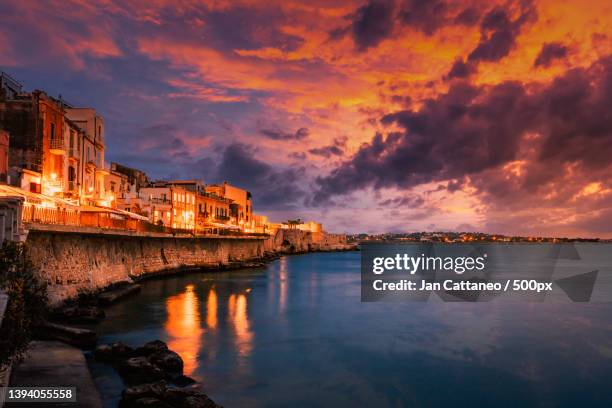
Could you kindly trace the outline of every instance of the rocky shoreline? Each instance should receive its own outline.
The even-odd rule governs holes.
[[[208,397],[194,379],[183,375],[183,361],[180,355],[169,349],[165,342],[154,340],[135,348],[120,342],[98,346],[93,353],[96,361],[112,365],[117,371],[127,386],[122,392],[119,408],[169,407],[182,408],[213,408],[221,407]]]

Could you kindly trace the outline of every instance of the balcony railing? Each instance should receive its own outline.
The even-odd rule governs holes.
[[[52,153],[57,154],[65,154],[64,140],[61,138],[52,138],[50,141],[50,149]]]
[[[59,191],[62,191],[64,187],[64,181],[65,180],[57,178],[59,179],[52,180],[48,180],[44,182],[45,186],[49,187],[51,189]]]
[[[150,202],[152,203],[159,204],[165,204],[169,205],[171,204],[171,200],[166,198],[167,199],[161,198],[150,198]]]
[[[67,225],[79,225],[79,212],[75,210],[41,207],[36,205],[28,204],[24,204],[22,214],[22,221],[29,223],[54,224]]]

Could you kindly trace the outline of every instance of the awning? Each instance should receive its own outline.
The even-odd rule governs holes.
[[[134,219],[145,221],[150,221],[147,217],[141,215],[126,211],[112,208],[108,207],[90,206],[80,206],[81,212],[91,212],[106,213],[118,215]]]
[[[149,221],[149,218],[145,216],[131,212],[119,209],[112,209],[115,211],[128,216],[129,217],[133,219],[136,219],[144,221]]]
[[[18,187],[6,185],[0,185],[0,196],[16,196],[23,197],[26,203],[35,204],[40,204],[44,202],[52,205],[56,207],[61,207],[72,208],[76,209],[79,207],[66,200],[60,198],[48,196],[43,194],[35,193],[22,189]]]
[[[240,230],[240,227],[232,225],[225,224],[219,223],[207,222],[205,225],[205,227],[214,227],[228,229],[233,229]]]

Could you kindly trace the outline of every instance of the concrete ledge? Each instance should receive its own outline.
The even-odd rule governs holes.
[[[269,238],[269,236],[242,235],[238,236],[211,234],[202,235],[180,234],[172,234],[149,232],[143,232],[123,230],[109,229],[94,227],[89,227],[49,224],[25,223],[25,228],[30,231],[41,231],[58,233],[77,234],[105,235],[112,236],[148,237],[153,238],[166,238],[189,239],[217,239],[242,240],[247,239],[264,240]]]
[[[82,351],[74,347],[55,341],[35,341],[30,343],[30,347],[24,360],[19,364],[13,367],[10,384],[14,387],[76,387],[76,393],[77,403],[49,403],[41,404],[47,407],[72,407],[101,408],[102,404],[99,394],[93,382]],[[12,403],[5,406],[24,407],[30,405],[25,403]]]

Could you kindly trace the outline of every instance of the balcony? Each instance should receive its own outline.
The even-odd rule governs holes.
[[[50,153],[58,155],[62,155],[66,154],[66,152],[64,144],[64,140],[61,138],[52,138],[50,141]]]
[[[97,166],[96,171],[96,173],[104,175],[110,175],[110,168],[106,168],[99,166]]]
[[[86,168],[87,172],[91,173],[95,171],[96,167],[96,165],[94,161],[90,160],[86,162]]]
[[[150,197],[150,202],[156,204],[162,204],[171,205],[171,200],[166,198],[160,198],[152,197],[151,199]]]

